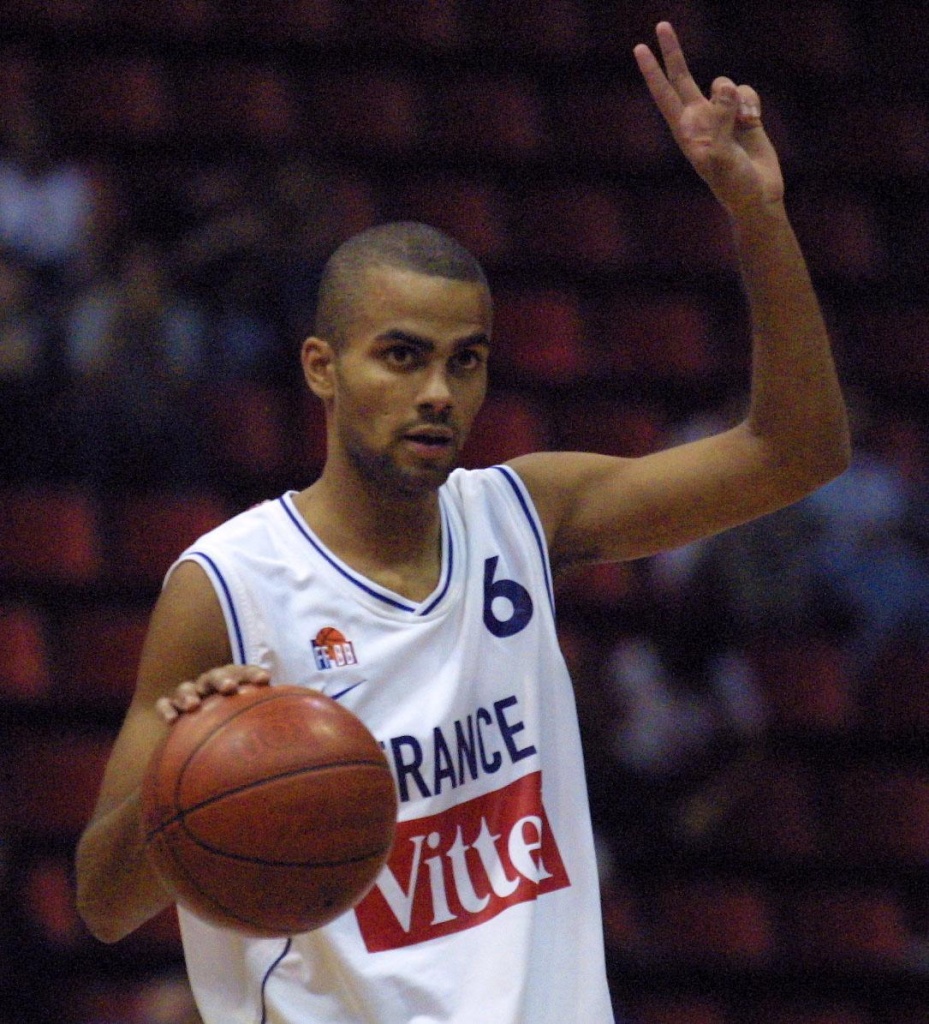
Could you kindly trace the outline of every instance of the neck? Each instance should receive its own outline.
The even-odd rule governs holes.
[[[426,598],[436,584],[441,562],[441,522],[437,492],[433,489],[411,495],[384,492],[350,477],[324,471],[320,478],[296,497],[295,504],[309,525],[329,549],[358,571],[398,592],[414,598]]]

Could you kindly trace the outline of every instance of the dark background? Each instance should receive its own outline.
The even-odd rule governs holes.
[[[929,312],[924,279],[929,238],[929,9],[924,4],[805,0],[790,5],[512,0],[268,0],[260,5],[216,0],[6,0],[0,3],[0,501],[0,1020],[78,1024],[192,1024],[173,914],[112,948],[89,938],[73,911],[72,847],[92,808],[103,763],[129,697],[145,620],[167,565],[201,531],[258,499],[310,483],[324,458],[321,414],[298,377],[297,350],[311,323],[314,288],[324,257],[348,234],[384,219],[419,218],[450,231],[484,261],[498,302],[490,400],[468,450],[469,465],[486,465],[535,448],[573,448],[636,455],[732,422],[745,406],[748,330],[725,218],[675,149],[640,80],[630,50],[665,16],[674,22],[702,87],[720,72],[757,86],[788,179],[788,203],[827,314],[855,425],[855,464],[841,481],[789,511],[665,557],[590,571],[559,586],[562,643],[577,684],[596,830],[601,843],[609,968],[619,1015],[632,1024],[917,1024],[929,1019],[929,784],[924,757],[929,718],[924,669],[929,605],[929,510],[926,448]]]

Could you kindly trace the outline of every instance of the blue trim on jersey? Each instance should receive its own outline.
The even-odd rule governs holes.
[[[292,938],[287,938],[283,950],[271,964],[263,977],[260,990],[261,1000],[261,1024],[266,1024],[267,1020],[266,987],[274,971],[282,961],[289,951],[292,944]]]
[[[238,649],[238,663],[245,665],[246,659],[244,640],[239,620],[229,586],[215,562],[205,553],[192,550],[191,555],[201,559],[208,564],[221,586],[229,608]]]
[[[287,503],[283,495],[279,500],[286,513],[303,537],[310,543],[314,550],[345,578],[371,596],[384,603],[401,610],[409,612],[416,612],[416,606],[403,603],[380,593],[367,585],[360,579],[350,573],[331,557],[320,545],[291,509]]]
[[[535,538],[543,568],[550,605],[554,614],[555,606],[546,545],[540,533],[534,516],[523,490],[524,486],[516,473],[508,467],[498,465],[489,468],[498,470],[511,486],[528,521]]]
[[[444,505],[440,505],[445,536],[447,541],[447,554],[446,573],[444,584],[435,599],[425,608],[421,610],[420,615],[425,615],[431,612],[444,598],[450,586],[453,574],[454,558],[454,550],[452,534]]]

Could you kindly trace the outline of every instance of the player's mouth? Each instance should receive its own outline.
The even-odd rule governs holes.
[[[455,433],[451,428],[442,426],[428,426],[406,432],[403,436],[403,440],[419,454],[433,457],[444,453],[452,449],[455,443]]]

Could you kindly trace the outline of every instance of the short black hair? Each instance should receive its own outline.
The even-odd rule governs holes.
[[[317,299],[314,333],[338,349],[343,342],[352,319],[355,306],[361,295],[364,275],[377,266],[405,270],[425,275],[478,284],[488,288],[486,276],[478,260],[461,244],[446,234],[428,225],[413,221],[401,221],[378,225],[356,234],[341,245],[328,260],[322,272]]]

